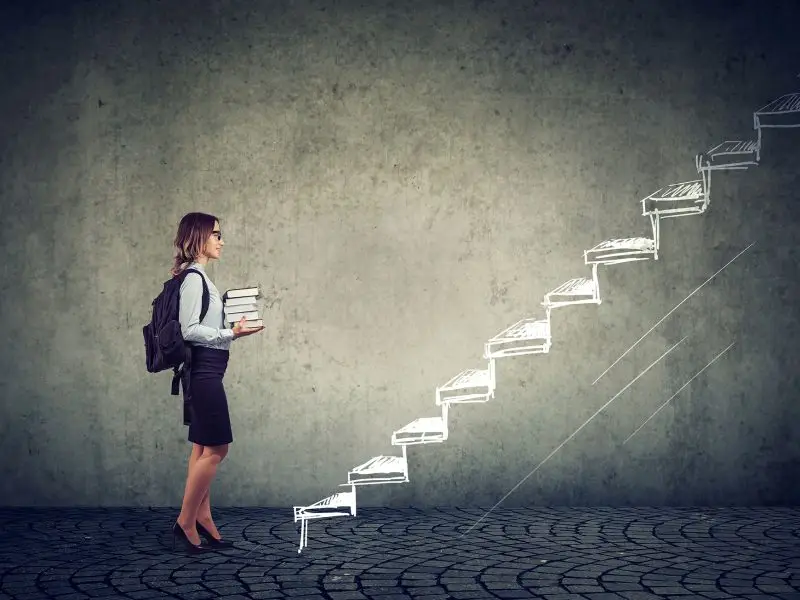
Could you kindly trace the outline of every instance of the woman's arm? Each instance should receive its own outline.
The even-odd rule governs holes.
[[[180,292],[179,318],[182,336],[186,342],[195,342],[213,344],[234,339],[234,333],[232,329],[223,328],[219,329],[200,324],[200,315],[202,307],[203,283],[200,279],[202,275],[193,272],[186,275],[181,285]]]

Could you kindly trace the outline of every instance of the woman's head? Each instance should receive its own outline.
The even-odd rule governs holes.
[[[178,275],[190,264],[195,261],[205,264],[210,259],[219,259],[220,251],[224,243],[221,238],[221,233],[218,219],[212,215],[196,212],[185,214],[180,221],[174,243],[176,251],[174,265],[172,269],[172,275]]]

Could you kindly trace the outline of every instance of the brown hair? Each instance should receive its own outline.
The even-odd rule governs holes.
[[[184,215],[180,221],[174,243],[176,251],[174,262],[171,272],[172,276],[177,276],[187,268],[200,254],[213,230],[217,217],[206,213],[194,212]]]

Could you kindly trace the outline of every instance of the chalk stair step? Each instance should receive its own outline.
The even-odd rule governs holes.
[[[575,278],[569,280],[546,294],[545,295],[543,305],[550,308],[554,308],[572,305],[591,303],[599,304],[598,290],[596,281],[592,278]]]
[[[670,184],[654,192],[642,200],[643,216],[654,215],[672,217],[687,216],[701,214],[705,211],[706,199],[704,184],[703,180],[694,180],[685,182]]]
[[[371,459],[348,472],[348,483],[343,485],[371,485],[391,483],[401,483],[408,482],[408,468],[406,456],[391,456],[381,455]]]
[[[493,394],[493,387],[490,369],[466,369],[436,389],[436,405],[445,404],[487,402]]]
[[[446,424],[442,416],[419,418],[398,430],[393,432],[392,437],[392,445],[409,445],[431,443],[439,443],[447,440],[447,433]]]
[[[742,170],[758,165],[758,140],[727,140],[708,150],[706,154],[709,160],[708,168],[711,170]]]
[[[549,319],[527,318],[518,321],[493,337],[485,343],[484,357],[488,359],[525,355],[548,353],[551,345],[550,324]]]
[[[611,239],[604,241],[584,252],[585,261],[586,265],[611,265],[634,261],[649,260],[655,256],[656,251],[654,239],[639,237]]]

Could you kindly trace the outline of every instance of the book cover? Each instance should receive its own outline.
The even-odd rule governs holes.
[[[256,302],[257,296],[244,296],[236,298],[226,298],[224,302],[225,306],[232,307],[243,305],[247,305],[252,304]]]
[[[224,299],[232,299],[239,298],[247,296],[259,296],[259,290],[258,286],[252,286],[250,287],[240,288],[236,288],[226,291],[224,295]]]

